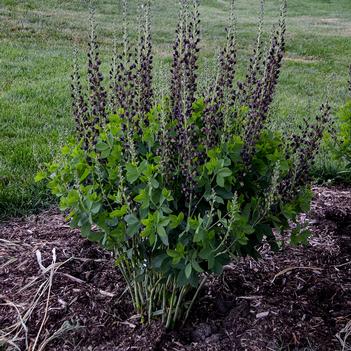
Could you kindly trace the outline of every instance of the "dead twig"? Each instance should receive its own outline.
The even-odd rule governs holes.
[[[351,319],[346,325],[336,336],[337,339],[340,343],[342,348],[341,351],[351,351],[351,342],[348,341],[348,340],[351,336]]]
[[[318,271],[318,273],[323,270],[322,268],[314,267],[299,266],[295,266],[293,267],[289,267],[283,270],[275,275],[271,282],[272,285],[276,279],[277,278],[291,271],[296,270],[307,270]]]
[[[47,316],[48,312],[52,286],[53,278],[55,270],[56,269],[52,268],[50,272],[50,275],[48,283],[48,290],[45,308],[44,316],[38,332],[33,345],[32,350],[34,351],[39,339],[42,330],[47,320]],[[51,267],[55,267],[56,259],[56,252],[55,248],[53,248],[52,253],[52,262]],[[38,260],[38,262],[41,267],[43,271],[45,271],[45,267]]]
[[[347,262],[346,262],[342,264],[334,266],[336,268],[344,267],[345,266],[351,264],[351,261]]]
[[[252,300],[260,299],[264,297],[262,296],[255,295],[253,296],[238,296],[237,299]]]

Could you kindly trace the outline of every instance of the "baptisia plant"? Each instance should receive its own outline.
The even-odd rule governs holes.
[[[145,323],[159,317],[166,327],[172,327],[181,319],[185,320],[208,275],[221,273],[224,267],[235,257],[247,255],[258,258],[258,250],[263,242],[268,242],[274,250],[278,248],[275,233],[287,231],[290,221],[296,221],[298,214],[308,210],[311,198],[308,173],[329,117],[329,107],[323,106],[314,124],[305,124],[302,133],[287,137],[267,126],[269,113],[279,77],[285,46],[285,20],[286,4],[283,0],[279,22],[275,25],[268,45],[264,45],[262,38],[263,8],[261,12],[256,43],[244,81],[236,82],[237,59],[234,0],[224,46],[220,51],[216,76],[206,91],[198,91],[198,61],[200,38],[199,4],[196,0],[181,0],[179,18],[174,42],[169,91],[159,98],[153,91],[153,61],[150,28],[150,1],[140,4],[138,40],[135,51],[130,44],[126,21],[122,46],[116,42],[108,84],[104,84],[93,16],[92,18],[88,58],[88,90],[84,90],[77,63],[72,78],[73,111],[76,123],[76,134],[64,148],[59,159],[38,175],[37,179],[46,178],[51,191],[60,198],[60,208],[67,213],[71,226],[79,228],[83,236],[114,252],[117,266],[124,278],[136,311]],[[298,243],[306,239],[306,233],[297,227],[292,233],[292,242]],[[125,2],[123,18],[127,17]]]

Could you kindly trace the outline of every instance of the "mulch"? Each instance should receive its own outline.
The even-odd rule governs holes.
[[[227,266],[221,276],[211,278],[203,290],[186,324],[172,331],[165,331],[157,320],[145,328],[134,313],[123,279],[114,265],[113,257],[109,253],[80,237],[79,232],[68,227],[63,217],[54,210],[26,218],[0,224],[0,351],[2,343],[7,345],[5,350],[60,350],[107,351],[142,350],[168,351],[199,350],[331,350],[350,350],[351,336],[351,189],[317,187],[311,213],[302,216],[301,221],[307,221],[313,234],[307,247],[291,247],[282,239],[282,249],[277,253],[272,253],[266,244],[261,249],[262,258],[256,261],[248,258],[241,258]]]

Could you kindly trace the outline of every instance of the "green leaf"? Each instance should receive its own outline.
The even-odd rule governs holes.
[[[164,245],[167,246],[169,245],[168,236],[165,229],[162,225],[158,225],[157,228],[157,233],[159,236]]]
[[[153,258],[152,259],[151,263],[152,267],[157,268],[155,269],[160,269],[165,259],[167,259],[168,256],[166,254],[162,254],[160,255],[159,255]]]
[[[189,279],[191,275],[192,271],[192,264],[190,263],[188,263],[185,269],[185,275],[187,279]]]
[[[127,213],[128,207],[127,205],[123,205],[122,207],[111,212],[110,215],[111,218],[117,217],[118,218],[122,217]]]
[[[234,195],[233,192],[229,191],[227,191],[224,189],[216,189],[216,194],[222,198],[222,199],[226,200],[230,200],[232,199]]]
[[[168,225],[170,222],[170,218],[166,217],[162,217],[159,221],[159,225],[160,225],[164,227],[168,226]]]
[[[217,185],[223,188],[224,186],[225,179],[221,176],[219,175],[216,176],[216,181]]]
[[[84,238],[85,237],[90,241],[95,242],[99,242],[102,240],[103,236],[104,235],[100,232],[92,231],[90,225],[83,225],[81,228],[81,234]]]
[[[152,188],[157,189],[159,188],[159,183],[155,178],[151,178],[150,183],[152,187]]]
[[[216,181],[217,185],[223,188],[225,184],[225,178],[230,177],[232,175],[232,171],[229,168],[225,167],[219,170],[216,177]]]
[[[119,222],[117,228],[112,231],[111,231],[110,235],[112,239],[113,240],[117,242],[123,242],[125,239],[126,231],[125,224],[121,222]]]
[[[207,261],[212,254],[212,249],[208,247],[204,247],[200,252],[199,255],[200,259],[201,257],[202,259]]]
[[[181,287],[182,286],[186,285],[188,283],[188,279],[186,278],[184,270],[180,270],[182,271],[179,271],[177,278],[177,285]]]
[[[173,197],[171,193],[168,189],[164,188],[162,190],[162,194],[163,198],[164,198],[168,201],[172,201],[173,199]]]
[[[203,272],[203,270],[200,266],[198,262],[194,259],[191,262],[192,267],[193,267],[196,272],[201,273]]]
[[[88,240],[95,242],[99,242],[101,241],[103,237],[103,233],[99,232],[91,231],[88,236],[87,235]]]
[[[96,150],[100,152],[106,151],[109,150],[109,145],[107,143],[103,142],[101,142],[101,141],[97,143],[96,146]]]
[[[292,231],[290,240],[292,245],[296,246],[301,244],[306,245],[308,244],[308,238],[310,237],[311,233],[308,229],[303,229],[299,223]]]
[[[199,219],[195,218],[189,218],[188,221],[188,225],[190,229],[195,230],[202,224],[203,221],[200,217]]]
[[[100,211],[101,207],[101,203],[99,203],[95,202],[95,204],[94,202],[90,210],[90,211],[92,214],[96,214]]]
[[[205,240],[206,236],[206,232],[204,228],[200,225],[196,228],[193,238],[193,242],[197,243],[202,242]]]
[[[131,183],[132,185],[139,177],[140,176],[139,171],[137,166],[130,163],[126,165],[126,171],[127,169],[126,177],[127,181]]]
[[[150,202],[149,191],[148,187],[140,190],[140,194],[135,197],[134,200],[137,202],[142,204],[141,207],[142,209],[146,209],[150,206]]]
[[[232,175],[232,171],[229,168],[225,167],[221,169],[220,169],[218,173],[219,174],[223,177],[225,178],[230,176]]]
[[[170,215],[170,225],[171,229],[174,229],[178,227],[182,222],[184,218],[184,216],[183,212],[181,212],[177,215],[179,216],[174,215]]]
[[[34,182],[39,182],[46,178],[47,177],[47,173],[43,171],[39,171],[36,175],[34,179],[36,181]]]
[[[66,145],[62,147],[61,151],[63,155],[68,155],[70,151],[70,147],[67,145]]]
[[[72,207],[76,205],[79,201],[79,194],[77,190],[70,190],[66,198],[64,198],[62,197],[61,201],[64,201],[65,199],[65,203],[67,207]]]
[[[205,165],[208,171],[208,174],[212,174],[215,173],[218,168],[221,167],[220,161],[216,158],[214,158],[207,162],[206,165]]]
[[[138,171],[140,175],[145,173],[146,175],[147,170],[151,168],[148,167],[151,165],[149,165],[147,160],[143,160],[140,164],[138,168]]]
[[[127,224],[127,235],[130,237],[134,236],[139,231],[140,227],[140,223],[138,218],[133,214],[130,214],[124,217],[124,218]]]
[[[223,271],[223,266],[229,262],[229,257],[226,255],[220,255],[215,258],[214,261],[213,265],[212,270],[215,274],[221,274]]]
[[[88,177],[90,173],[90,169],[88,168],[86,168],[83,173],[80,177],[80,182],[82,182]]]
[[[219,204],[224,204],[224,200],[219,196],[215,196],[214,199],[215,202]]]
[[[167,255],[172,258],[176,258],[179,257],[179,253],[175,250],[172,250],[168,249],[167,251]]]
[[[215,264],[215,257],[212,251],[211,250],[211,255],[210,253],[207,259],[208,267],[209,270],[212,270],[214,268]]]

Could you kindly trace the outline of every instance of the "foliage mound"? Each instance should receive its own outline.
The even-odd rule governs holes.
[[[256,43],[244,81],[236,81],[237,50],[235,13],[233,1],[229,25],[226,31],[226,41],[219,54],[217,74],[206,91],[198,91],[198,57],[200,49],[200,30],[199,7],[197,1],[182,0],[173,50],[173,58],[168,91],[164,91],[163,96],[155,96],[153,88],[153,61],[150,28],[150,5],[148,0],[140,5],[138,43],[133,46],[129,42],[126,22],[122,46],[116,42],[108,83],[104,85],[93,15],[88,55],[88,89],[84,89],[77,63],[72,78],[73,111],[76,122],[76,135],[63,149],[61,157],[37,176],[38,180],[46,177],[50,190],[59,197],[62,211],[67,211],[72,226],[80,228],[82,235],[114,252],[117,265],[124,277],[136,310],[144,322],[159,316],[167,327],[173,327],[178,321],[187,317],[194,301],[209,274],[220,274],[225,266],[235,257],[246,255],[259,257],[258,250],[263,242],[268,242],[274,250],[280,248],[275,233],[287,230],[291,221],[296,223],[298,214],[308,210],[311,197],[308,175],[329,117],[329,107],[323,105],[315,123],[306,123],[296,135],[283,136],[269,125],[269,113],[279,76],[285,48],[285,24],[286,2],[282,3],[279,22],[275,25],[267,46],[262,39],[263,7],[260,16]],[[306,240],[307,232],[297,224],[291,235],[292,242],[297,244]],[[127,18],[127,4],[124,9]]]

